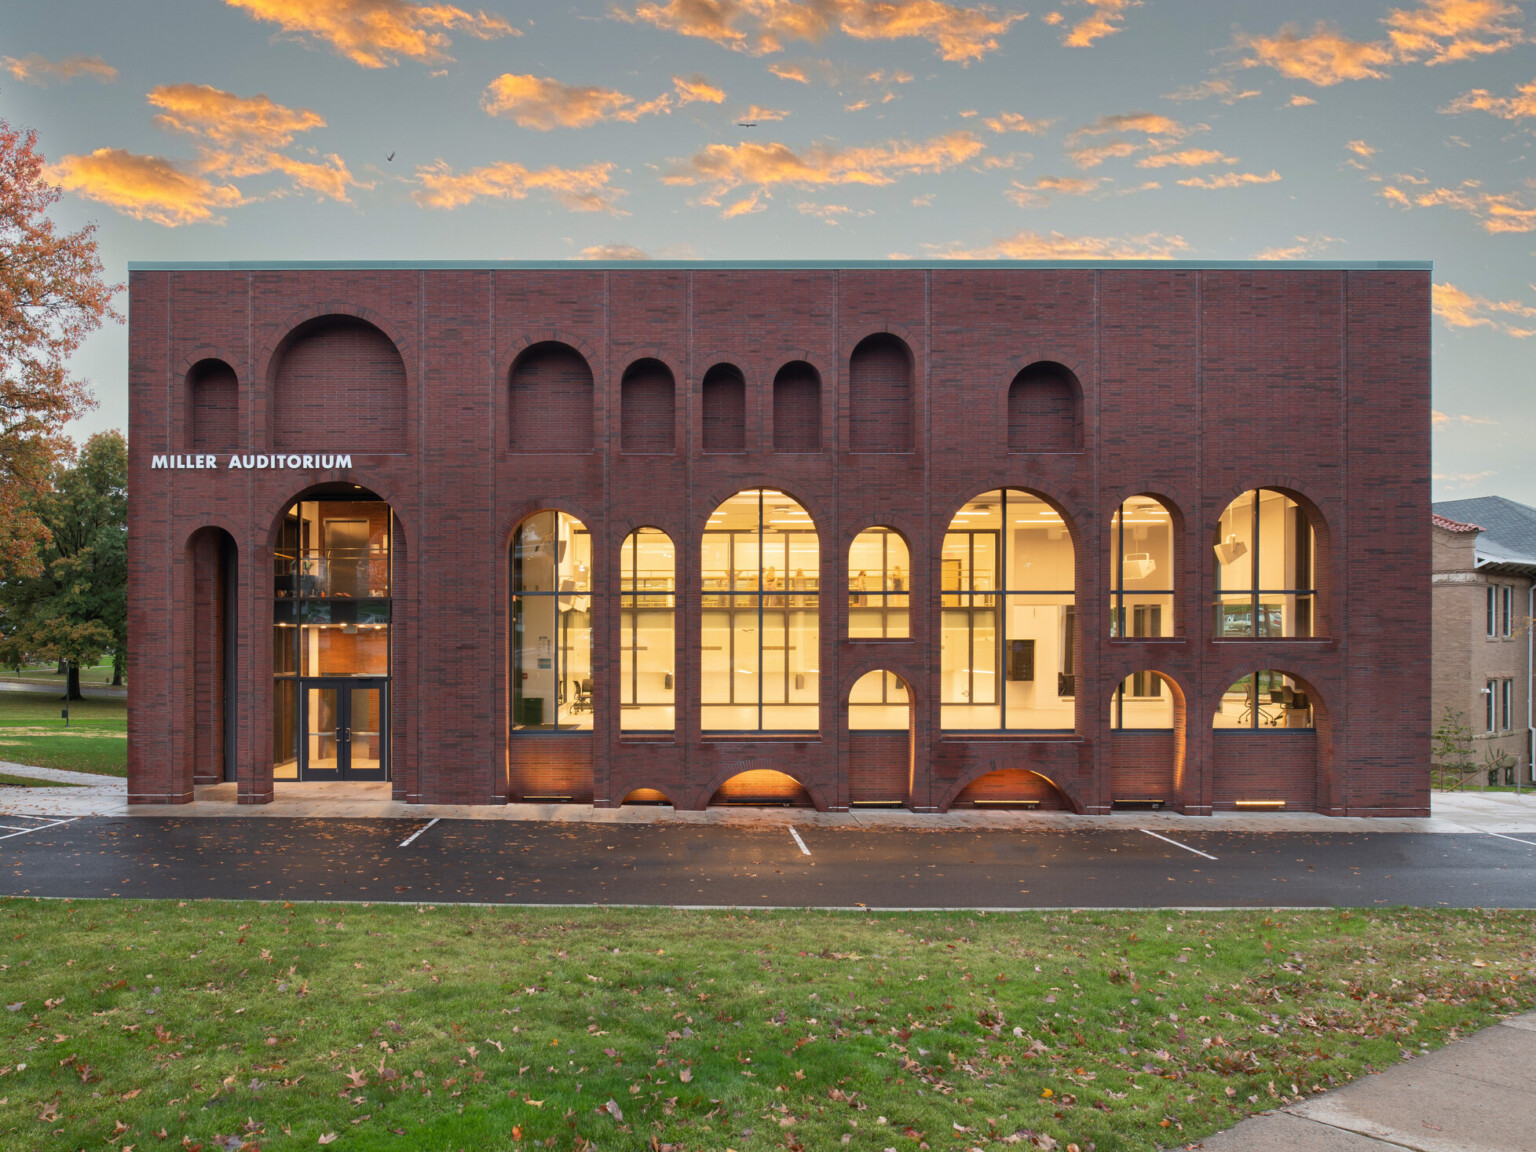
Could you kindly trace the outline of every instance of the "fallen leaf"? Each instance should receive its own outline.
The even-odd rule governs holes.
[[[338,1138],[335,1132],[323,1134],[318,1138],[318,1143],[322,1145],[326,1145],[333,1142]]]
[[[623,1114],[619,1106],[612,1097],[607,1102],[599,1107],[598,1111],[605,1111],[617,1121],[623,1122]]]
[[[679,1074],[680,1082],[687,1083],[691,1082],[693,1075],[690,1068],[683,1068]]]

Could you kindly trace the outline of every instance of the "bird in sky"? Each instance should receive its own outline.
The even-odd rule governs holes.
[[[751,121],[740,121],[737,126],[749,128],[757,127],[759,123]]]
[[[393,150],[386,158],[387,163],[392,161],[396,153]]]

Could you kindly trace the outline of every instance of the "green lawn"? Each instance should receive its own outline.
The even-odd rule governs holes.
[[[61,696],[66,677],[57,673],[57,663],[43,665],[29,665],[22,668],[19,673],[13,668],[0,669],[0,681],[17,681],[45,685],[57,684]],[[89,667],[81,667],[81,683],[87,687],[112,684],[113,665],[110,658]]]
[[[0,761],[115,776],[126,776],[126,701],[94,699],[70,703],[70,726],[66,728],[60,714],[63,705],[61,683],[59,693],[0,691]]]
[[[35,787],[75,787],[79,785],[63,784],[53,781],[21,776],[0,772],[0,786]]]
[[[1258,1112],[1396,1062],[1536,1003],[1536,912],[1429,911],[1193,913],[848,914],[400,907],[225,903],[41,902],[1,901],[0,1145],[20,1149],[237,1147],[379,1149],[825,1150],[1036,1148],[1105,1152],[1185,1144]]]

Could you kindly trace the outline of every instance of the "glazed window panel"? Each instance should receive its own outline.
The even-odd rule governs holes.
[[[1283,493],[1267,488],[1246,492],[1230,504],[1219,521],[1214,549],[1216,562],[1215,635],[1220,638],[1291,638],[1312,636],[1315,613],[1315,531],[1303,508]]]
[[[530,516],[516,531],[512,551],[512,731],[547,731],[591,729],[593,720],[591,535],[580,521],[563,512],[547,511]]]
[[[848,568],[849,638],[905,639],[910,635],[910,555],[905,541],[898,533],[886,528],[872,528],[861,532],[850,546]]]
[[[1306,689],[1290,676],[1275,670],[1258,670],[1233,683],[1223,695],[1213,718],[1213,727],[1217,729],[1242,729],[1268,731],[1293,728],[1308,729],[1316,727],[1311,699]]]
[[[877,670],[866,673],[858,680],[850,691],[848,703],[848,722],[850,730],[908,730],[910,725],[910,700],[905,680],[894,673]]]
[[[669,536],[657,529],[641,528],[627,536],[620,550],[620,731],[671,731],[675,726],[675,550]]]
[[[1123,502],[1112,517],[1110,532],[1111,574],[1111,637],[1152,638],[1174,635],[1173,519],[1168,509],[1152,496],[1137,496]]]
[[[733,496],[717,508],[706,524],[701,549],[702,578],[701,655],[701,724],[705,731],[816,731],[819,727],[819,541],[809,514],[793,499],[773,489],[753,489]]]
[[[1063,516],[1043,500],[1019,489],[982,493],[957,513],[945,538],[941,558],[940,604],[941,608],[941,726],[948,730],[1065,731],[1075,726],[1076,615],[1075,610],[1075,550]]]
[[[1133,673],[1117,686],[1111,698],[1111,728],[1118,729],[1166,730],[1174,727],[1173,693],[1161,674],[1149,670]]]

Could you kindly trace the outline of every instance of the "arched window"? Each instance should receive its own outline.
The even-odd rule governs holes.
[[[816,731],[819,727],[819,632],[818,607],[819,541],[813,521],[802,507],[782,491],[754,488],[731,497],[712,513],[702,538],[701,693],[702,728],[707,731]]]
[[[620,662],[620,728],[624,731],[672,731],[675,723],[674,690],[675,552],[670,536],[655,528],[639,528],[624,540],[620,554],[621,625]]]
[[[1112,729],[1139,729],[1143,730],[1170,729],[1174,727],[1174,692],[1160,673],[1148,670],[1134,673],[1117,686],[1111,698],[1110,725]]]
[[[1040,498],[1019,489],[1002,489],[979,495],[957,512],[944,541],[941,563],[941,728],[965,730],[1062,730],[1074,727],[1076,621],[1074,604],[1075,556],[1073,543],[1060,513]]]
[[[1174,600],[1173,527],[1171,514],[1155,497],[1138,495],[1123,502],[1111,519],[1111,636],[1141,638],[1174,635]]]
[[[1314,548],[1316,535],[1305,510],[1283,492],[1263,488],[1245,492],[1230,504],[1220,518],[1214,550],[1217,562],[1214,635],[1221,638],[1264,638],[1307,637],[1313,634],[1315,598]]]
[[[876,669],[863,675],[850,690],[848,712],[849,730],[908,730],[910,722],[909,694],[906,683],[898,674]]]
[[[911,563],[906,542],[900,534],[886,527],[875,527],[860,532],[850,547],[848,560],[849,638],[906,638],[910,636],[909,613]]]
[[[1309,694],[1297,681],[1282,672],[1271,670],[1259,670],[1242,678],[1227,689],[1213,717],[1213,727],[1219,729],[1250,729],[1255,730],[1310,729],[1315,727],[1313,707]]]
[[[512,729],[516,731],[543,731],[591,729],[594,708],[592,672],[591,537],[583,523],[563,512],[547,511],[532,515],[517,528],[512,549]]]

